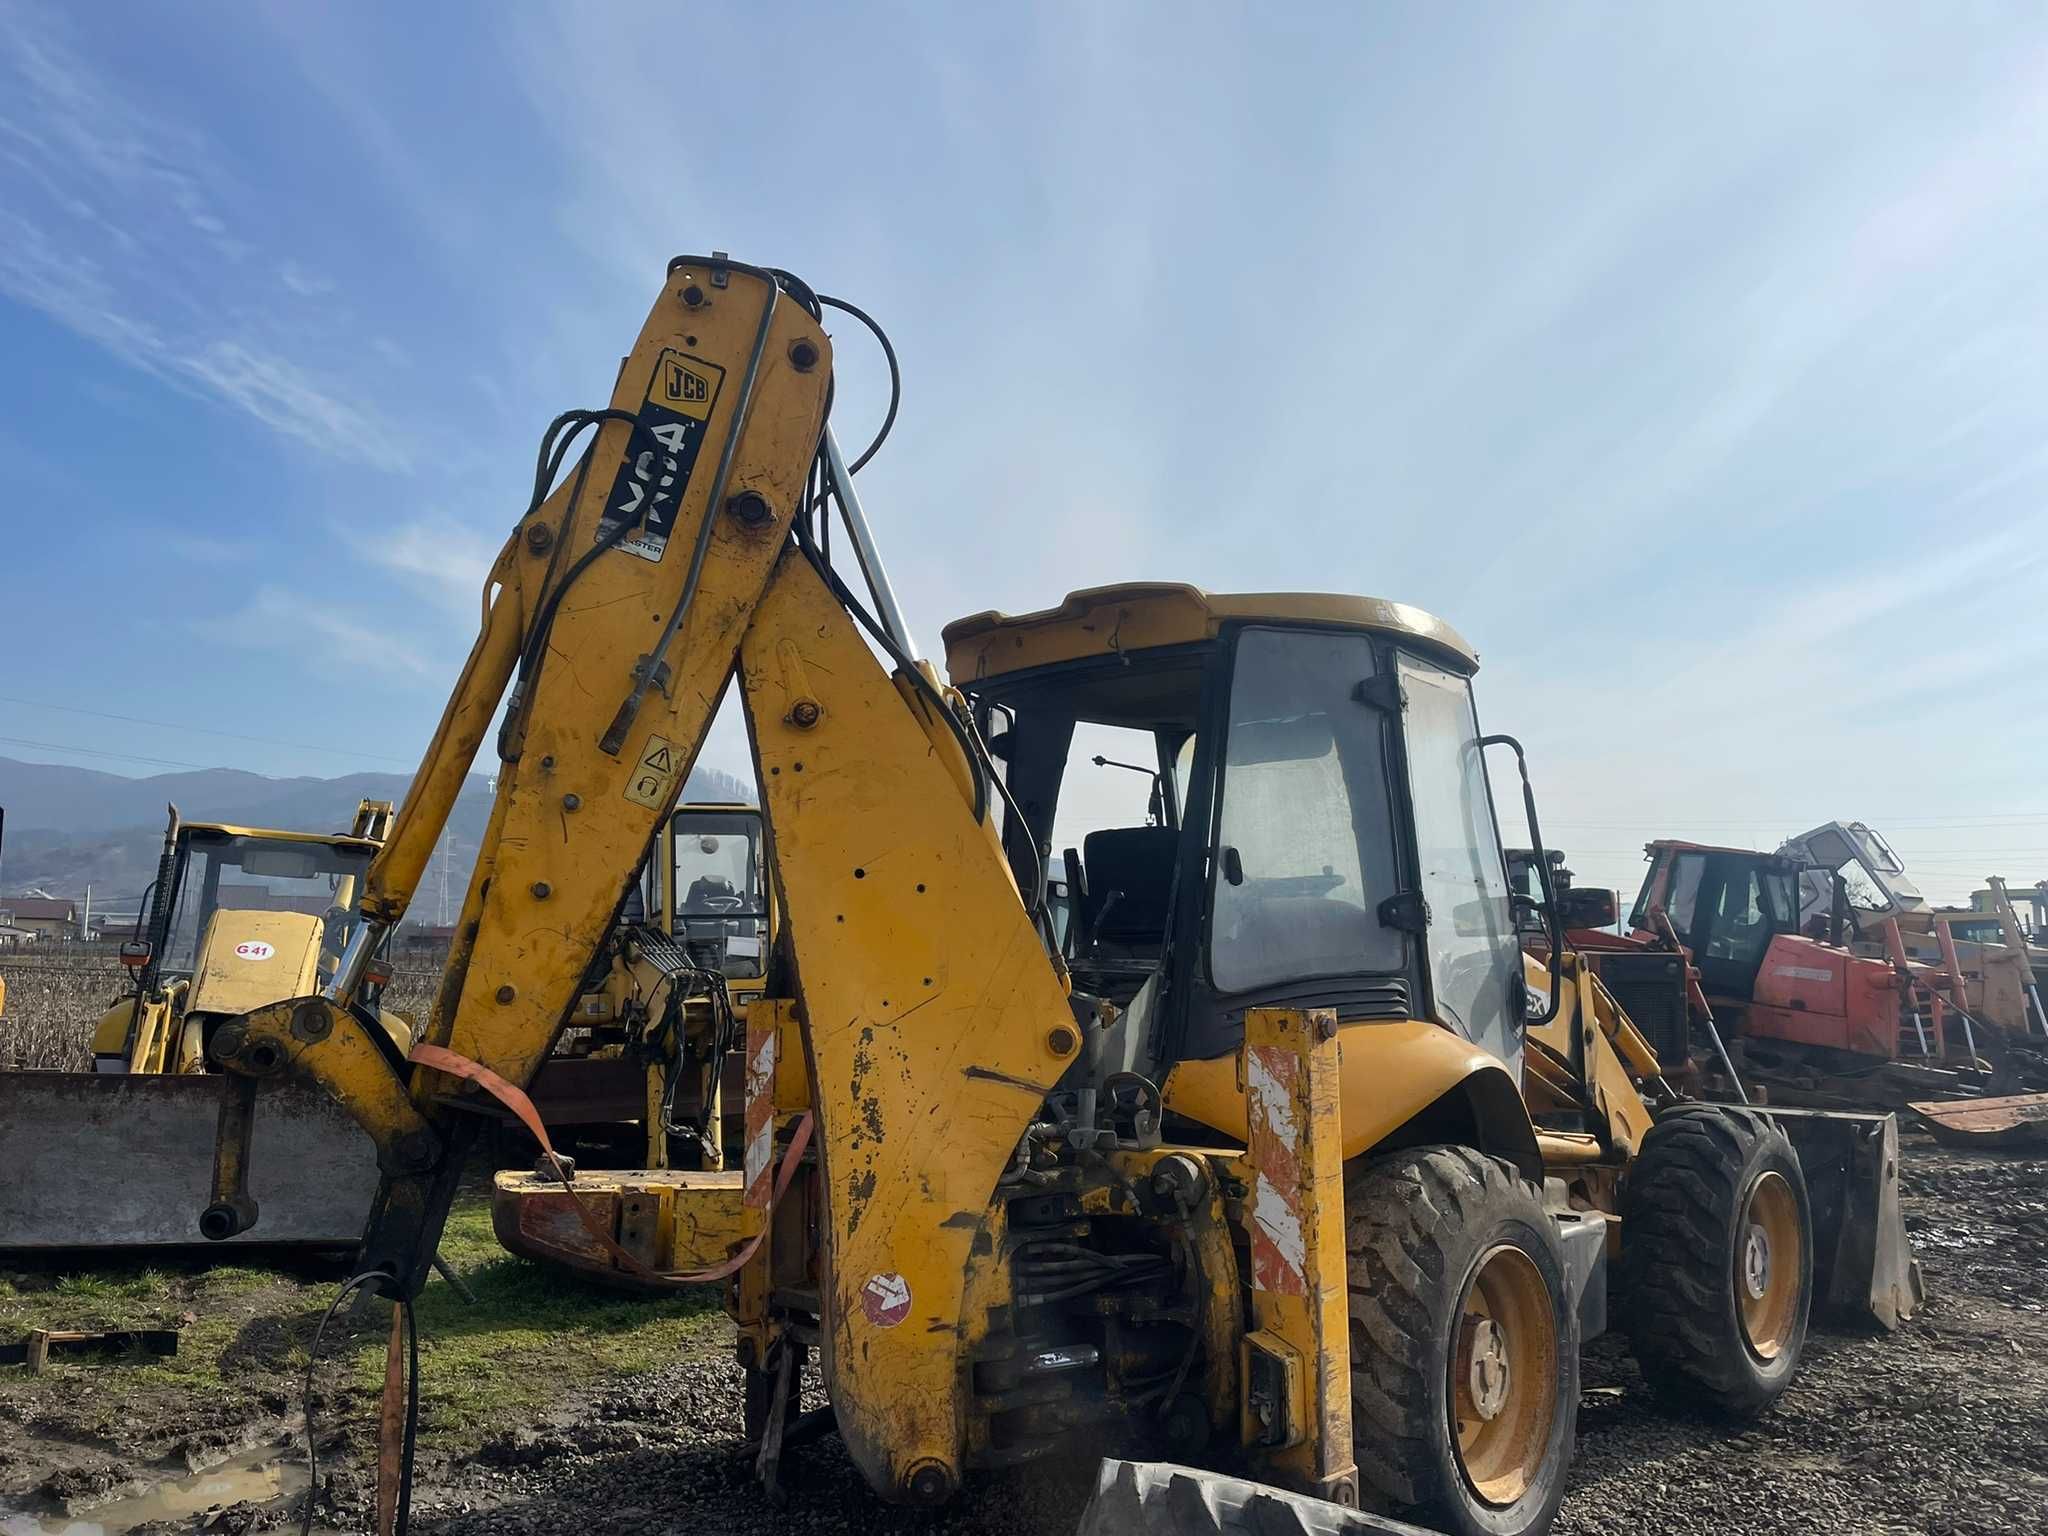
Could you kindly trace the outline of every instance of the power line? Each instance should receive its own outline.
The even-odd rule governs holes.
[[[148,764],[157,766],[203,770],[219,766],[126,753],[104,751],[0,735],[0,743],[97,758]]]
[[[268,737],[193,726],[0,694],[0,702],[69,713],[123,723],[147,726],[240,741],[285,747],[335,756],[370,759],[411,765],[412,760],[390,755],[309,744]],[[136,761],[158,761],[136,757]],[[86,750],[61,748],[57,750]]]

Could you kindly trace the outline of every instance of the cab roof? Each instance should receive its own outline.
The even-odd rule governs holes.
[[[1695,853],[1738,856],[1762,868],[1790,870],[1798,870],[1808,867],[1802,860],[1780,853],[1768,853],[1753,848],[1707,844],[1678,839],[1658,839],[1644,844],[1645,859],[1654,859],[1658,851],[1667,849],[1682,853]]]
[[[957,684],[1077,659],[1212,640],[1226,623],[1269,622],[1277,625],[1346,627],[1414,640],[1476,671],[1478,656],[1458,632],[1436,616],[1410,605],[1373,597],[1322,593],[1258,593],[1214,594],[1180,583],[1130,583],[1081,590],[1068,595],[1058,607],[1014,616],[991,610],[957,619],[943,630],[948,675]]]

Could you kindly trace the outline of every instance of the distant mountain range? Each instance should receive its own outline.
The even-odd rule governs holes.
[[[411,776],[388,773],[358,773],[335,778],[272,778],[226,767],[132,778],[90,769],[0,758],[0,808],[6,812],[4,845],[0,845],[0,894],[39,889],[56,896],[79,897],[90,884],[97,911],[131,909],[153,876],[170,804],[186,819],[309,831],[347,831],[360,801],[367,798],[402,803]],[[448,822],[450,879],[460,897],[492,804],[488,780],[471,774]],[[751,786],[730,774],[700,765],[690,775],[685,799],[753,801]]]

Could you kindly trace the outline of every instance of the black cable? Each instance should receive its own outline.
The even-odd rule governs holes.
[[[845,606],[945,719],[967,759],[975,782],[974,819],[979,826],[987,816],[987,785],[993,781],[1009,815],[1014,818],[1031,853],[1033,870],[1027,906],[1035,925],[1050,944],[1052,927],[1047,899],[1044,861],[1031,828],[971,722],[962,722],[940,693],[840,579],[829,558],[829,502],[838,489],[822,452],[812,466],[820,484],[807,506],[818,514],[815,530],[801,516],[795,520],[798,543]],[[849,478],[870,462],[889,437],[901,404],[901,375],[899,359],[885,329],[862,307],[830,295],[818,294],[818,305],[843,310],[867,327],[883,350],[891,381],[889,406],[875,438],[845,469]]]
[[[1193,1282],[1190,1288],[1196,1306],[1197,1324],[1191,1331],[1190,1341],[1171,1382],[1162,1396],[1159,1410],[1162,1417],[1169,1412],[1180,1394],[1203,1342],[1203,1328],[1208,1304],[1207,1277],[1193,1225],[1193,1211],[1185,1196],[1176,1193],[1175,1202],[1180,1221],[1182,1243]]]
[[[314,1375],[325,1331],[343,1304],[354,1291],[371,1282],[391,1279],[383,1269],[359,1272],[345,1281],[334,1297],[316,1330],[310,1349],[302,1395],[302,1413],[307,1435],[309,1484],[301,1527],[301,1536],[310,1536],[318,1488],[317,1447],[313,1408]]]
[[[745,368],[739,382],[730,425],[720,453],[679,598],[648,654],[648,664],[636,670],[635,681],[600,743],[600,749],[616,756],[655,677],[655,668],[676,635],[696,593],[725,497],[725,493],[746,424],[784,280],[771,271],[722,258],[676,257],[669,263],[671,273],[680,265],[707,265],[717,270],[741,271],[761,281],[767,290]]]
[[[989,779],[995,784],[1009,816],[1013,818],[1032,857],[1031,894],[1027,901],[1028,909],[1048,948],[1055,943],[1046,889],[1046,871],[1035,833],[1009,789],[1003,775],[998,772],[979,732],[970,728],[970,733]]]
[[[821,302],[825,302],[805,280],[793,273],[781,268],[762,269],[775,279],[778,285],[794,299],[815,320],[822,321]],[[745,271],[755,270],[726,258],[715,258],[723,265]],[[670,264],[672,271],[677,262],[696,260],[702,263],[703,258],[678,258]]]
[[[973,817],[977,825],[984,823],[987,813],[987,786],[981,767],[985,755],[977,752],[974,738],[923,672],[858,600],[833,567],[824,560],[801,517],[793,523],[798,545],[833,593],[947,723],[968,762],[970,775],[974,781]]]
[[[524,642],[517,668],[513,703],[499,729],[499,758],[509,763],[517,759],[510,749],[523,708],[524,685],[538,664],[563,597],[596,558],[617,545],[645,521],[645,513],[635,521],[619,520],[576,560],[559,581],[549,580],[547,593]],[[539,510],[551,493],[561,465],[577,436],[588,427],[618,420],[628,425],[627,453],[631,452],[636,432],[652,433],[635,415],[610,407],[597,410],[576,409],[560,414],[545,431],[537,457],[535,483],[528,507],[519,520],[522,524]],[[594,444],[581,456],[554,544],[549,573],[567,545],[568,532],[586,486],[594,454]]]
[[[403,1429],[399,1487],[397,1500],[394,1536],[408,1536],[410,1507],[420,1410],[420,1375],[417,1319],[414,1304],[402,1303],[404,1319],[408,1350],[408,1389],[406,1413]]]
[[[820,294],[816,297],[821,305],[841,310],[862,323],[875,336],[883,351],[890,374],[891,388],[889,404],[883,421],[876,435],[864,451],[847,465],[848,475],[856,473],[870,461],[886,441],[896,420],[901,398],[901,376],[898,358],[887,333],[865,310],[849,302],[832,296]]]

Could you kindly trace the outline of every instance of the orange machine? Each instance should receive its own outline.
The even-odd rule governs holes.
[[[1963,994],[1957,976],[1910,960],[1893,930],[1883,958],[1852,952],[1846,917],[1816,925],[1826,936],[1800,931],[1800,878],[1805,866],[1793,857],[1663,839],[1645,847],[1652,864],[1629,919],[1636,938],[1656,942],[1665,929],[1689,952],[1705,1000],[1747,1045],[1771,1041],[1864,1059],[1941,1061],[1955,1051],[1970,1065],[1976,1047],[1968,1017],[1955,1004]]]

